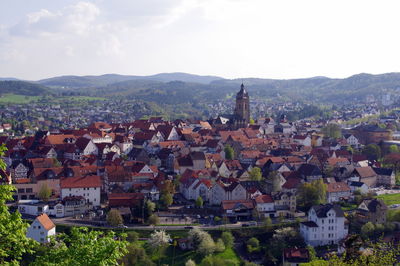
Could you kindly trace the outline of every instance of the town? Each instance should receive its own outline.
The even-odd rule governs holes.
[[[9,120],[13,111],[3,112],[0,142],[5,148],[2,158],[7,167],[1,172],[1,184],[13,184],[16,190],[8,206],[31,222],[27,236],[41,243],[48,243],[59,225],[73,227],[85,226],[123,231],[161,230],[181,230],[188,233],[175,238],[178,248],[183,252],[193,249],[204,255],[221,252],[230,245],[240,260],[249,263],[269,265],[276,263],[295,265],[312,261],[315,256],[322,258],[327,254],[349,252],[349,241],[362,241],[354,237],[376,240],[383,235],[386,242],[400,241],[400,179],[398,174],[400,159],[399,112],[394,101],[386,105],[383,112],[375,101],[333,111],[331,117],[305,118],[294,121],[288,120],[288,113],[300,111],[296,105],[288,105],[284,108],[259,106],[255,112],[254,103],[243,83],[234,99],[233,106],[213,109],[216,114],[213,119],[178,119],[169,121],[159,116],[116,122],[113,110],[101,114],[101,108],[91,110],[92,119],[78,114],[79,110],[68,113],[68,120],[60,117],[57,123],[45,123],[48,118],[41,117],[35,128],[26,125],[15,134],[16,128]],[[232,231],[237,239],[221,243],[220,238],[208,251],[195,237],[215,241],[206,232]],[[36,109],[45,116],[66,114],[59,105],[40,110]],[[277,114],[274,108],[280,111],[279,115],[266,117],[259,114],[271,112]],[[26,120],[33,112],[18,112]],[[265,239],[256,237],[257,233],[266,233]]]

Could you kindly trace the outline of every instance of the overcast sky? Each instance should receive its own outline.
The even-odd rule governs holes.
[[[38,79],[60,75],[86,75],[112,73],[139,75],[146,75],[164,72],[183,72],[205,75],[216,75],[228,78],[254,77],[271,78],[296,78],[317,76],[344,77],[363,72],[371,73],[400,72],[400,1],[336,0],[160,0],[102,0],[86,1],[64,0],[0,0],[0,77],[14,77],[26,79]]]

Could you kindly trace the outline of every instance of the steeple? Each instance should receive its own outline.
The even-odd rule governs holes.
[[[236,96],[235,115],[235,119],[238,126],[243,127],[247,127],[250,121],[250,104],[248,92],[247,92],[243,83],[243,81],[240,87],[240,88],[240,90]]]
[[[244,86],[243,82],[242,82],[240,91],[238,92],[236,98],[243,98],[247,97],[247,98],[249,97],[247,92]]]

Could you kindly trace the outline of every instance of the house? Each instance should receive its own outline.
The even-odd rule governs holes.
[[[377,175],[373,169],[372,167],[368,166],[366,167],[355,167],[355,168],[350,178],[351,181],[357,181],[365,183],[369,188],[375,187],[377,184]]]
[[[352,134],[345,134],[343,137],[346,141],[348,145],[350,145],[354,147],[358,147],[359,145],[360,144],[358,139]]]
[[[387,187],[392,187],[394,186],[396,181],[395,178],[395,172],[393,169],[387,168],[373,168],[374,171],[377,175],[377,183],[378,187],[380,185]]]
[[[306,263],[310,261],[310,257],[309,250],[306,248],[299,248],[296,247],[292,248],[285,248],[283,251],[283,260],[282,265],[285,266],[297,266],[303,263]]]
[[[388,208],[384,202],[380,199],[364,199],[359,205],[356,211],[356,217],[359,222],[364,223],[370,222],[380,224],[385,224],[388,210]]]
[[[296,195],[293,193],[289,192],[285,192],[281,191],[283,192],[274,192],[271,194],[275,204],[276,217],[277,216],[293,217],[295,215],[296,209]]]
[[[338,202],[344,200],[348,200],[351,195],[351,190],[349,186],[344,182],[333,182],[335,183],[331,183],[327,184],[327,188],[326,192],[327,202],[330,203]]]
[[[232,221],[243,220],[248,220],[250,219],[252,215],[252,211],[254,208],[254,204],[252,200],[223,200],[221,206],[222,204],[222,208],[223,216],[224,216],[228,218]]]
[[[65,197],[78,196],[84,197],[86,199],[87,203],[93,206],[100,206],[100,192],[102,184],[100,176],[94,175],[89,175],[82,177],[68,177],[60,179],[61,193],[61,199],[64,199]]]
[[[47,203],[42,202],[38,200],[22,200],[18,201],[18,211],[22,214],[34,216],[37,216],[44,213],[49,213],[49,204]]]
[[[316,205],[311,208],[308,213],[308,221],[300,223],[300,232],[304,239],[307,244],[313,246],[319,246],[326,245],[337,244],[347,236],[348,232],[348,228],[346,224],[346,219],[345,219],[343,210],[341,209],[339,205],[327,204],[323,205]]]
[[[275,206],[273,198],[272,199],[271,195],[259,195],[254,199],[257,211],[258,211],[261,217],[269,217],[271,218],[275,217]]]
[[[350,181],[349,184],[350,189],[351,193],[354,193],[355,191],[359,191],[364,194],[368,193],[369,189],[369,188],[365,183],[356,181]]]
[[[37,216],[30,226],[27,230],[27,237],[35,240],[40,243],[47,243],[50,241],[50,237],[56,235],[56,227],[55,225],[47,215],[48,214],[42,214],[38,216]]]
[[[322,173],[319,167],[313,164],[302,164],[297,171],[302,179],[308,181],[306,182],[311,182],[318,179],[322,178]]]
[[[308,136],[295,135],[294,137],[293,135],[293,142],[297,144],[309,147],[311,147],[311,138]]]

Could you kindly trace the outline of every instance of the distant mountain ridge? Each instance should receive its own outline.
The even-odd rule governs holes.
[[[204,84],[208,84],[213,81],[222,80],[222,77],[212,76],[204,76],[178,72],[174,73],[163,73],[147,76],[122,75],[114,74],[108,74],[97,76],[63,76],[44,79],[37,81],[38,83],[46,86],[55,87],[77,88],[82,87],[95,87],[106,86],[115,83],[133,80],[148,80],[164,82],[178,81],[196,83]]]
[[[12,93],[26,95],[45,95],[51,93],[62,95],[79,95],[112,97],[116,96],[129,97],[162,104],[201,103],[205,104],[217,101],[235,93],[243,81],[253,99],[260,99],[273,100],[277,97],[284,100],[295,100],[319,103],[336,103],[340,104],[356,102],[365,98],[366,94],[381,97],[380,93],[385,92],[398,94],[400,90],[400,73],[388,73],[375,75],[362,73],[342,79],[336,78],[316,77],[297,79],[263,79],[259,78],[225,79],[214,76],[204,76],[181,73],[162,73],[149,76],[137,76],[110,74],[98,76],[63,76],[31,82],[21,81],[0,81],[0,93]]]
[[[14,94],[32,96],[38,96],[49,95],[54,94],[54,92],[50,90],[50,89],[42,85],[34,83],[16,80],[2,80],[4,81],[0,81],[0,94]]]

